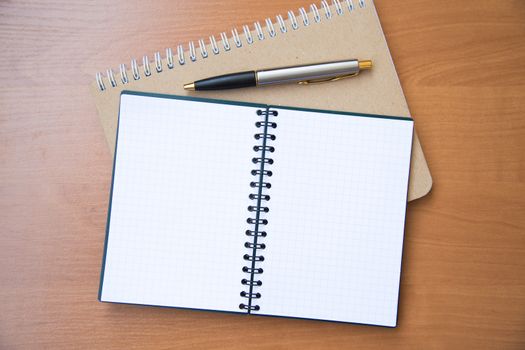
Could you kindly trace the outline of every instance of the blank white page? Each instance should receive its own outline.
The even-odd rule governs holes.
[[[257,314],[274,315],[391,326],[396,326],[401,261],[413,126],[412,120],[386,119],[301,111],[276,108],[280,114],[272,120],[277,122],[277,128],[271,131],[278,137],[270,143],[274,148],[270,194],[267,233],[265,244],[262,280],[263,284],[257,290],[262,296],[256,303],[261,307]]]
[[[241,281],[247,275],[242,272],[246,224],[247,206],[252,203],[249,199],[253,151],[255,127],[253,123],[261,118],[256,115],[256,107],[208,103],[128,94],[122,94],[121,101],[113,185],[101,297],[102,301],[207,309],[239,312]]]

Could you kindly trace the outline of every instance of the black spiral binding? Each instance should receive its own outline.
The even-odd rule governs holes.
[[[253,150],[258,153],[258,156],[253,158],[252,162],[260,167],[251,171],[251,174],[257,179],[249,183],[251,188],[257,189],[257,193],[253,193],[248,196],[251,200],[255,201],[254,205],[248,206],[248,211],[256,217],[249,217],[246,222],[251,225],[251,229],[246,230],[246,235],[252,238],[252,241],[246,242],[244,246],[251,251],[243,256],[244,260],[252,263],[247,266],[243,266],[242,271],[248,274],[250,278],[245,278],[240,281],[243,286],[249,286],[249,290],[240,292],[241,297],[247,298],[247,302],[239,305],[240,309],[245,310],[249,313],[260,310],[260,306],[254,304],[254,299],[261,299],[261,293],[255,291],[254,288],[261,286],[262,282],[256,275],[263,274],[263,269],[256,265],[264,260],[264,256],[258,252],[265,249],[267,246],[259,241],[268,234],[260,228],[268,224],[268,220],[261,217],[261,213],[269,213],[269,206],[263,205],[263,201],[268,202],[271,196],[262,193],[264,188],[269,189],[272,184],[266,179],[273,175],[272,171],[265,169],[266,166],[273,164],[273,159],[268,157],[268,153],[273,153],[276,149],[272,146],[268,145],[268,141],[276,140],[276,136],[267,131],[277,128],[277,122],[269,121],[269,117],[274,117],[278,115],[278,111],[270,110],[268,107],[264,110],[257,110],[257,115],[265,117],[263,121],[256,121],[255,126],[264,132],[253,135],[256,140],[262,140],[262,144],[254,146]]]

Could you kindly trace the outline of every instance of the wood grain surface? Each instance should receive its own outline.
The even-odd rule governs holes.
[[[221,348],[243,348],[470,349],[525,349],[525,1],[493,0],[464,1],[448,0],[375,1],[435,181],[431,194],[409,205],[402,278],[399,326],[395,329],[312,321],[246,316],[98,303],[97,296],[112,162],[88,87],[95,73],[156,51],[271,16],[310,4],[302,0],[250,1],[219,0],[197,1],[138,0],[118,1],[0,1],[0,349]]]

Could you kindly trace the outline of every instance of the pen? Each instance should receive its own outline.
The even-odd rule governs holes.
[[[307,84],[339,80],[345,78],[355,76],[362,70],[372,69],[372,60],[362,60],[353,59],[306,65],[285,67],[266,70],[250,71],[240,72],[212,77],[185,84],[183,89],[195,91],[233,89],[247,87],[272,85],[292,83]]]

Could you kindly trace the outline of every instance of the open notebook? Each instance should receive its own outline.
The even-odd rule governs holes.
[[[413,130],[413,122],[410,118],[344,113],[131,92],[122,92],[113,177],[99,299],[103,301],[225,311],[247,314],[281,316],[391,326],[396,326],[403,238]]]

